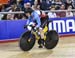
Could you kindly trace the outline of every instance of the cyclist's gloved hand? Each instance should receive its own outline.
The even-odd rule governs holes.
[[[34,29],[36,30],[38,27],[39,26],[35,26]]]
[[[32,27],[31,26],[27,26],[27,28],[30,32],[32,29]]]
[[[30,22],[29,26],[35,27],[35,23],[34,22]]]

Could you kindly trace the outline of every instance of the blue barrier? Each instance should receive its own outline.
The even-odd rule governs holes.
[[[2,20],[4,21],[0,21],[0,40],[9,39],[15,38],[19,38],[24,31],[25,31],[24,26],[26,24],[26,20],[10,20],[12,21],[8,20],[9,21]]]
[[[15,38],[19,38],[23,32],[27,31],[23,28],[26,23],[27,20],[10,20],[12,21],[8,20],[7,21],[5,20],[1,21],[0,22],[0,40],[3,40]],[[48,25],[51,27],[49,28],[50,30],[53,29],[57,31],[60,35],[63,34],[61,35],[70,34],[75,34],[75,17],[71,17],[69,18],[54,18],[50,19],[54,21]]]

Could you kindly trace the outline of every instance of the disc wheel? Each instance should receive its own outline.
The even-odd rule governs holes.
[[[32,31],[28,31],[22,34],[24,35],[21,36],[19,44],[21,49],[24,51],[28,51],[32,49],[35,43],[36,39],[35,40],[35,35],[30,32]]]
[[[52,31],[48,31],[47,36],[46,34],[45,46],[47,49],[51,49],[55,48],[59,40],[59,38],[58,33],[54,30],[50,30]]]

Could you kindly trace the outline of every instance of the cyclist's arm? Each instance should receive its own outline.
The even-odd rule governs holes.
[[[37,26],[35,27],[40,27],[41,23],[41,21],[39,15],[36,13],[34,13],[33,20],[36,20],[37,24]]]
[[[27,20],[27,23],[26,23],[28,26],[31,21],[31,20],[30,16]]]
[[[36,20],[37,22],[37,26],[35,27],[40,27],[41,23],[40,18],[38,16]]]
[[[29,21],[27,18],[27,22],[26,25],[28,25]]]

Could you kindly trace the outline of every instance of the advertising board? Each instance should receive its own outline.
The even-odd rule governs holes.
[[[25,23],[26,25],[27,20],[4,20],[0,21],[0,40],[5,40],[9,39],[9,40],[13,39],[20,38],[20,37],[22,34],[22,33],[26,31],[24,28]],[[49,25],[49,30],[53,30],[52,29],[57,31],[59,34],[60,35],[75,35],[75,17],[66,18],[68,17],[64,18],[51,18],[49,19],[53,21],[50,23],[49,23],[48,27]]]

